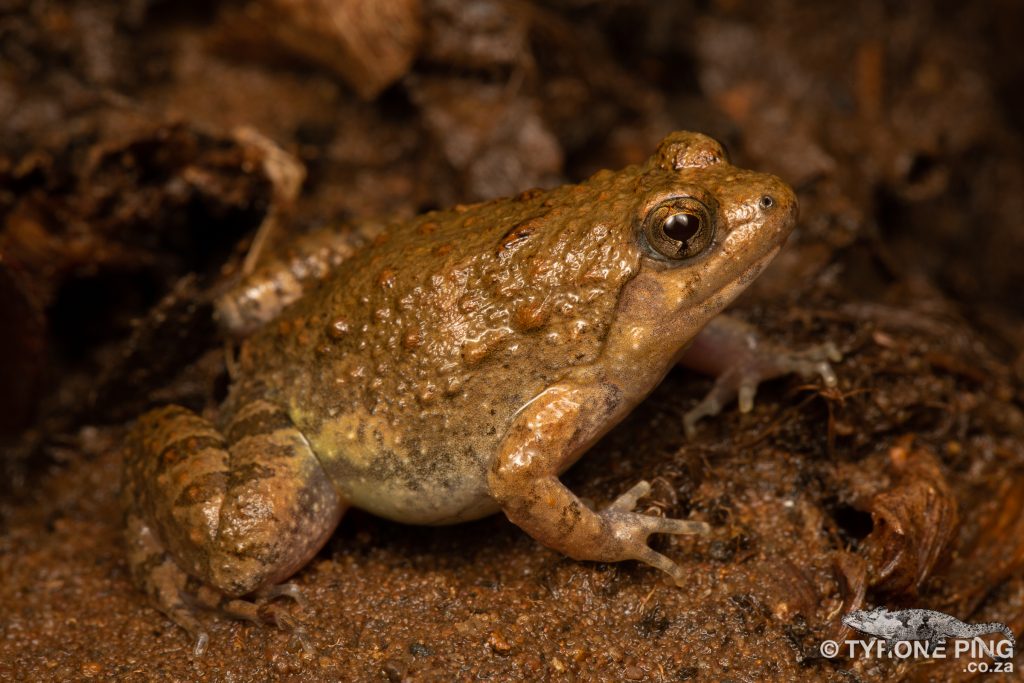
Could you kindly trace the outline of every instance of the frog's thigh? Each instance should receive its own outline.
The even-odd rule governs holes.
[[[133,566],[136,575],[158,601],[165,603],[176,591],[170,569],[156,558],[155,549],[164,548],[179,568],[229,596],[240,596],[284,580],[310,560],[330,535],[345,508],[306,441],[282,410],[268,402],[256,401],[241,408],[222,435],[206,420],[183,408],[173,406],[145,414],[134,429],[134,445],[127,464],[125,493],[129,512],[128,528],[134,565],[141,561],[165,577],[146,576],[146,567]]]

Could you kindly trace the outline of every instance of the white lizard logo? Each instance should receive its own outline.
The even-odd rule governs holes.
[[[986,634],[1001,633],[1009,639],[1012,648],[1015,648],[1015,639],[1011,630],[1005,625],[997,622],[976,624],[968,624],[942,612],[924,609],[909,609],[890,612],[886,607],[877,607],[870,611],[855,610],[843,617],[842,622],[849,627],[884,640],[890,650],[897,641],[927,641],[929,654],[949,638],[969,639]]]

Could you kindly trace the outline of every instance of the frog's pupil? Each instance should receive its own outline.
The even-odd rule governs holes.
[[[700,220],[695,216],[685,213],[680,213],[669,216],[665,221],[664,226],[664,235],[670,239],[683,243],[688,242],[698,231],[700,227]]]

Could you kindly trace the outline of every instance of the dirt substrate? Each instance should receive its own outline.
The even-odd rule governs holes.
[[[969,680],[968,658],[914,661],[819,655],[823,639],[857,638],[839,622],[848,610],[877,605],[932,608],[972,622],[998,621],[1024,633],[1024,197],[1021,5],[1007,2],[894,6],[881,2],[845,9],[777,2],[412,2],[340,2],[332,19],[320,3],[292,0],[239,3],[79,2],[12,0],[0,15],[0,320],[0,496],[0,680],[475,680],[800,681]],[[396,216],[566,182],[645,159],[666,131],[700,129],[723,140],[737,164],[777,173],[799,190],[802,223],[784,252],[732,309],[772,338],[797,348],[831,339],[843,353],[837,389],[793,378],[763,385],[752,414],[730,408],[686,441],[681,416],[710,388],[710,380],[679,370],[568,474],[566,484],[597,506],[644,478],[655,484],[648,507],[711,524],[708,537],[655,540],[693,579],[679,589],[648,567],[575,562],[543,548],[500,516],[452,528],[410,528],[351,511],[317,558],[295,577],[308,604],[291,610],[306,636],[206,615],[211,644],[203,657],[130,583],[122,546],[118,500],[122,439],[133,416],[168,401],[212,411],[226,392],[224,342],[211,319],[211,301],[234,279],[258,226],[274,222],[274,240],[371,217]]]

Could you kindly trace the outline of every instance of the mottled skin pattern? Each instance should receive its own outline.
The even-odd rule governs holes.
[[[232,389],[216,425],[180,407],[161,408],[140,418],[127,450],[125,495],[133,572],[160,608],[206,643],[184,599],[194,593],[213,592],[230,614],[253,614],[240,596],[264,594],[307,562],[327,538],[345,508],[352,505],[401,522],[445,525],[500,511],[543,544],[576,558],[597,561],[641,560],[685,581],[679,566],[646,546],[649,533],[701,533],[707,525],[632,512],[650,486],[641,481],[604,510],[590,510],[557,477],[649,393],[676,362],[683,360],[721,373],[725,356],[740,358],[741,371],[718,383],[707,415],[738,393],[749,403],[758,380],[793,371],[835,382],[822,348],[800,353],[722,352],[755,348],[748,328],[710,322],[776,254],[795,223],[796,199],[778,178],[732,167],[717,142],[695,133],[673,133],[646,164],[598,174],[581,184],[432,213],[372,234],[358,250],[341,238],[314,239],[319,256],[290,258],[276,289],[262,276],[252,278],[221,306],[221,318],[238,331],[260,328],[243,343]],[[719,352],[684,358],[687,346],[706,325]],[[685,213],[701,225],[692,237],[668,230],[665,216]],[[291,305],[262,300],[276,291]]]
[[[933,651],[948,638],[959,638],[968,639],[983,635],[999,633],[1005,635],[1012,645],[1016,643],[1013,633],[1006,625],[999,623],[968,624],[942,612],[924,609],[908,609],[890,612],[886,607],[877,607],[871,611],[855,610],[843,617],[843,623],[862,632],[885,640],[890,651],[897,641],[929,641],[929,651]]]

